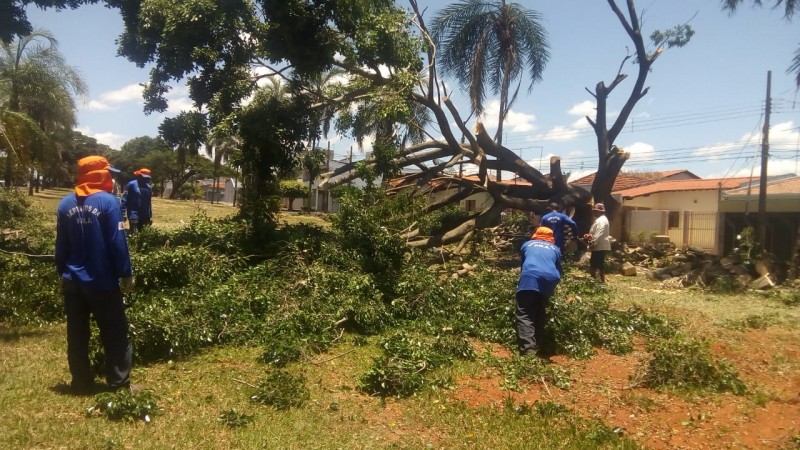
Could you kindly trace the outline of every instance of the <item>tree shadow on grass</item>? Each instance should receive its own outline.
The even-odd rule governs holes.
[[[99,393],[108,391],[108,388],[102,384],[94,383],[85,387],[73,387],[70,383],[60,382],[55,385],[49,387],[48,389],[52,392],[59,395],[87,397],[92,396]]]
[[[8,327],[0,325],[0,342],[6,343],[19,341],[24,338],[35,337],[45,336],[49,331],[41,329],[13,327]]]

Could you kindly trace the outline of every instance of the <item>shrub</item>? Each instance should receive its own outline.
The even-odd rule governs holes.
[[[453,204],[427,214],[425,214],[418,218],[420,234],[428,236],[440,234],[459,225],[469,218],[471,213],[463,209],[457,204]]]
[[[59,287],[59,278],[52,261],[33,259],[18,255],[11,255],[0,253],[0,298],[0,321],[19,325],[26,324],[45,323],[63,320],[64,315],[62,297]]]
[[[90,416],[98,414],[102,415],[111,420],[118,421],[132,421],[141,420],[147,423],[151,422],[153,417],[161,412],[161,409],[157,406],[155,398],[151,392],[145,391],[136,394],[132,394],[126,389],[122,389],[116,392],[109,392],[98,394],[94,398],[93,405],[87,409],[87,415]]]
[[[715,293],[722,294],[736,294],[746,291],[746,286],[740,280],[733,275],[729,274],[725,274],[714,279],[713,283],[709,286],[709,290]]]
[[[670,338],[653,340],[648,345],[648,349],[653,355],[646,365],[642,380],[644,385],[655,388],[670,387],[680,389],[703,389],[718,392],[730,392],[737,395],[743,395],[747,390],[744,384],[739,378],[737,373],[727,361],[717,359],[710,353],[707,342],[688,339],[679,335]]]
[[[603,348],[615,354],[625,354],[633,349],[632,335],[636,332],[651,336],[671,336],[675,331],[675,327],[662,317],[649,315],[640,308],[634,307],[624,311],[616,310],[612,308],[608,299],[608,292],[605,287],[584,279],[568,279],[561,284],[551,302],[549,309],[549,334],[556,351],[576,358],[587,358],[594,354],[593,346]]]
[[[295,407],[301,407],[310,397],[310,393],[305,384],[305,377],[302,375],[293,375],[279,369],[268,374],[259,384],[249,399],[254,403],[270,405],[277,410],[285,410]]]
[[[218,418],[219,421],[225,425],[231,428],[242,427],[253,421],[253,415],[248,415],[244,413],[240,412],[235,408],[230,409],[222,412]]]
[[[21,192],[15,189],[0,189],[0,230],[5,229],[19,230],[23,232],[18,236],[5,236],[0,234],[0,249],[37,254],[53,254],[55,231],[54,227],[43,227],[42,223],[45,219],[45,212],[35,205],[31,204]]]
[[[381,192],[374,189],[363,191],[355,189],[347,189],[340,198],[340,212],[332,221],[333,227],[337,234],[337,239],[344,251],[351,251],[356,255],[362,271],[373,276],[383,292],[391,293],[401,270],[404,256],[408,250],[403,240],[396,234],[408,221],[409,204],[401,202],[404,196],[388,198]]]
[[[568,376],[568,372],[550,365],[542,359],[536,357],[515,355],[510,359],[496,362],[503,374],[503,379],[501,382],[501,387],[509,390],[518,391],[522,390],[521,381],[537,382],[541,379],[561,389],[568,389],[571,385],[571,381]]]
[[[430,375],[431,370],[449,364],[455,359],[473,359],[475,354],[468,342],[454,337],[439,337],[434,339],[416,336],[403,332],[398,332],[381,340],[380,345],[384,354],[375,358],[370,370],[359,379],[359,389],[367,393],[384,397],[392,396],[399,397],[407,397],[414,394],[426,385],[445,387],[452,385],[452,379],[438,377]]]
[[[277,368],[281,368],[294,361],[299,360],[302,355],[302,347],[298,338],[292,335],[278,332],[271,335],[271,339],[268,339],[267,349],[261,354],[261,361]]]

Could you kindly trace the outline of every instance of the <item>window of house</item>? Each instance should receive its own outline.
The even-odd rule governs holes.
[[[668,215],[668,228],[680,228],[680,212],[678,211],[670,211]]]
[[[476,200],[466,200],[465,203],[465,210],[468,211],[475,211],[476,209]]]

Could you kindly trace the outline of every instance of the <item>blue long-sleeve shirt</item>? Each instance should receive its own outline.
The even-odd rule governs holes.
[[[55,254],[57,270],[63,278],[83,283],[97,290],[118,289],[118,279],[132,276],[132,270],[119,202],[115,196],[106,192],[98,192],[85,197],[78,197],[74,193],[62,198],[57,210],[57,230]]]
[[[565,226],[571,227],[574,235],[577,236],[578,233],[577,228],[577,224],[567,215],[556,211],[552,211],[541,218],[540,224],[553,230],[554,239],[557,246],[563,249],[565,244],[565,239],[564,230]]]
[[[149,221],[152,217],[152,188],[150,184],[146,182],[140,182],[135,179],[126,184],[123,196],[121,202],[121,207],[129,219],[136,220],[144,222]]]
[[[522,264],[520,277],[517,288],[517,292],[527,290],[539,292],[543,297],[550,297],[553,293],[561,278],[562,271],[561,262],[561,253],[557,245],[541,240],[531,240],[524,243],[521,247]]]

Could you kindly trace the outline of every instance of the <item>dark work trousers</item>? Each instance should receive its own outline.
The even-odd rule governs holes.
[[[524,290],[516,293],[516,309],[515,313],[517,329],[517,339],[520,353],[524,355],[535,355],[537,351],[537,344],[536,337],[543,338],[545,324],[547,320],[546,313],[546,308],[548,299],[536,291],[528,290]]]
[[[67,321],[67,346],[69,370],[72,376],[72,386],[81,389],[90,387],[93,383],[94,377],[91,370],[89,356],[90,326],[90,313],[94,318],[100,331],[100,338],[104,348],[106,363],[106,382],[113,389],[129,386],[132,361],[132,348],[128,339],[128,322],[125,315],[122,295],[119,289],[109,290],[93,290],[79,282],[64,280],[64,296]]]
[[[134,234],[140,229],[138,219],[130,219],[129,222],[129,232],[130,234]]]

